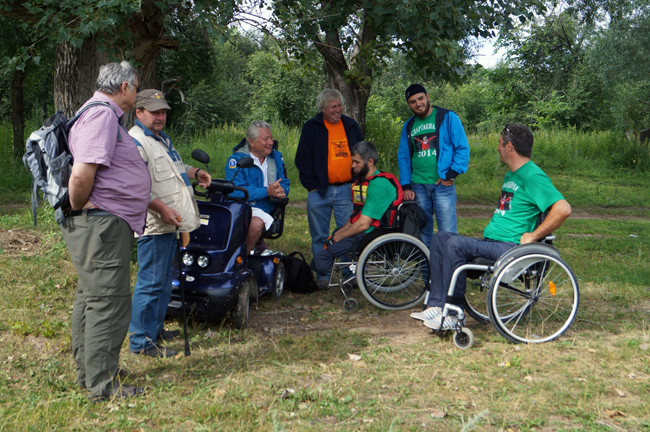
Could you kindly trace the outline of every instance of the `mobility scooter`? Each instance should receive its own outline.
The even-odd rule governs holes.
[[[186,314],[202,319],[221,321],[229,315],[235,328],[242,329],[248,327],[250,298],[256,300],[265,295],[271,295],[276,301],[281,298],[285,280],[285,269],[282,252],[256,248],[247,255],[245,241],[251,219],[251,207],[247,201],[249,192],[245,189],[223,179],[214,179],[204,193],[196,190],[197,182],[193,182],[195,196],[206,199],[197,201],[201,224],[198,229],[190,233],[190,243],[180,249],[182,266],[180,272],[175,258],[172,287],[172,297],[168,307],[168,315],[183,316],[181,289],[184,293]],[[262,234],[262,239],[277,239],[283,234],[285,208],[289,198],[280,199],[272,198],[276,205],[272,213],[274,221],[271,227]],[[208,172],[209,155],[197,148],[192,153],[192,157],[205,165]],[[249,156],[237,162],[237,170],[253,167],[253,161]],[[229,196],[236,191],[243,192],[243,197]]]

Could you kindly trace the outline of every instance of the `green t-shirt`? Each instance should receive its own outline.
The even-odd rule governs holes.
[[[530,160],[514,172],[508,172],[505,176],[499,201],[492,218],[483,233],[485,238],[499,241],[519,243],[521,237],[524,233],[534,231],[539,214],[544,212],[556,202],[564,198],[556,189],[547,175]]]
[[[366,193],[365,199],[365,203],[362,209],[361,214],[376,220],[380,220],[388,209],[391,203],[397,199],[397,190],[390,180],[382,177],[377,177],[369,182]],[[375,228],[371,226],[366,232],[367,234]],[[380,170],[376,170],[373,175],[379,174]]]
[[[435,184],[439,178],[437,166],[437,153],[438,153],[436,136],[437,134],[435,124],[436,110],[434,107],[431,113],[427,117],[423,119],[415,117],[411,132],[411,143],[413,147],[411,183],[422,184]]]

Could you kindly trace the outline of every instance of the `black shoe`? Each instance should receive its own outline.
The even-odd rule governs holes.
[[[163,357],[163,358],[176,356],[177,352],[171,349],[154,344],[153,345],[139,352],[132,352],[135,354],[139,354],[144,355],[155,358]]]
[[[164,330],[159,336],[158,334],[157,340],[167,341],[170,340],[177,338],[180,334],[180,330]]]

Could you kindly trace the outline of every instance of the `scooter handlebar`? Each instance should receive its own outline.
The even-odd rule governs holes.
[[[204,197],[208,197],[212,194],[217,192],[221,192],[224,196],[228,196],[230,194],[235,191],[239,191],[243,193],[245,197],[229,197],[229,199],[239,201],[247,201],[249,197],[247,189],[239,186],[237,186],[233,183],[222,179],[212,179],[211,183],[206,190],[206,192],[197,191],[196,187],[199,183],[196,181],[192,182],[193,189],[196,196]]]

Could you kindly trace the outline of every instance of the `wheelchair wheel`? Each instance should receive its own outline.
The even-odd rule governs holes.
[[[475,342],[475,337],[473,333],[470,329],[464,327],[459,331],[454,333],[453,341],[456,347],[463,350],[471,348]]]
[[[569,266],[562,260],[554,256],[543,254],[529,254],[514,259],[500,268],[496,269],[488,295],[488,309],[491,322],[498,332],[511,342],[540,343],[553,340],[566,331],[576,317],[579,303],[579,290],[576,278]]]
[[[351,298],[344,300],[343,307],[346,312],[353,312],[357,310],[358,308],[358,304],[356,300]]]
[[[274,281],[274,289],[272,295],[273,300],[278,301],[282,298],[283,290],[285,284],[285,280],[286,274],[284,265],[281,261],[277,266]]]
[[[368,244],[361,253],[357,265],[357,282],[361,291],[370,303],[382,309],[389,310],[403,310],[411,307],[423,299],[428,285],[429,263],[429,250],[421,241],[412,236],[400,233],[392,233],[378,237]]]

